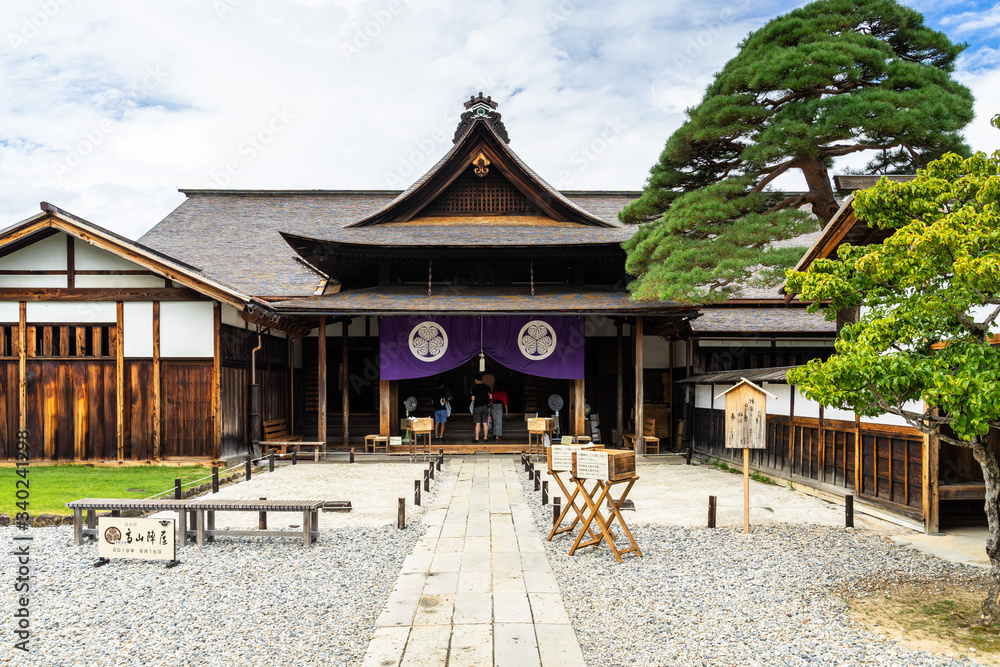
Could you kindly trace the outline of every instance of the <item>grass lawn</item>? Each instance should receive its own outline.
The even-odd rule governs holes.
[[[46,513],[63,515],[71,513],[64,503],[89,497],[100,498],[119,498],[142,499],[173,487],[175,478],[180,478],[183,484],[211,474],[211,468],[194,466],[180,467],[129,467],[115,468],[84,465],[55,465],[51,466],[30,466],[28,474],[29,489],[30,493],[28,511],[33,516]],[[15,480],[19,479],[16,468],[2,468],[0,476],[5,481],[0,487],[0,512],[13,516],[17,512]]]

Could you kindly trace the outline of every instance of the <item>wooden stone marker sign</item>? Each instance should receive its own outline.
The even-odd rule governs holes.
[[[740,382],[714,399],[726,396],[725,433],[725,448],[743,449],[744,493],[744,532],[749,534],[749,449],[766,449],[766,396],[776,400],[775,396],[746,379],[742,377]]]
[[[173,564],[177,564],[176,553],[175,528],[173,519],[165,520],[142,518],[112,517],[98,517],[98,564],[105,564],[111,559],[136,559],[168,561]]]
[[[583,449],[591,449],[594,445],[553,445],[548,448],[548,469],[553,472],[566,472],[572,470],[573,456],[573,452],[578,452]]]

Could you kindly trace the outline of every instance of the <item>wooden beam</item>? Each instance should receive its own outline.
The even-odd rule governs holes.
[[[399,401],[398,396],[399,384],[399,380],[389,380],[389,431],[388,435],[392,436],[399,435],[399,428],[400,424],[399,413]]]
[[[342,322],[342,362],[341,367],[342,407],[342,442],[345,449],[349,449],[350,442],[349,427],[349,400],[350,388],[348,362],[348,334],[349,320],[345,319]]]
[[[379,433],[383,436],[389,436],[390,420],[390,381],[379,379]]]
[[[67,288],[75,288],[75,238],[70,235],[66,235],[67,245]]]
[[[585,416],[584,412],[585,396],[585,379],[573,379],[571,383],[570,405],[572,422],[571,427],[571,432],[573,436],[588,435],[585,431]]]
[[[153,399],[152,404],[153,413],[152,418],[153,448],[153,460],[161,460],[161,449],[162,435],[161,426],[162,404],[161,381],[160,332],[160,305],[159,301],[153,301],[153,349],[152,390]]]
[[[213,421],[212,440],[212,449],[211,456],[213,460],[219,460],[221,455],[222,420],[221,415],[221,308],[221,303],[215,301],[213,310],[214,320],[214,343],[211,396]]]
[[[19,363],[19,430],[23,431],[27,429],[27,380],[26,367],[27,345],[26,303],[22,301],[19,305],[18,353]]]
[[[327,320],[326,316],[319,316],[318,345],[318,433],[317,440],[326,443],[327,437],[327,364],[326,331]],[[323,448],[325,454],[325,443]]]
[[[14,288],[1,288],[0,293],[0,301],[47,301],[51,300],[72,301],[130,302],[135,301],[201,301],[207,299],[195,290],[183,288]]]
[[[617,436],[612,444],[619,447],[623,441],[623,431],[624,425],[623,404],[624,394],[623,383],[624,363],[623,340],[623,328],[624,324],[623,320],[616,321],[617,335],[617,358],[618,362],[617,371],[617,420],[616,424],[617,428],[616,432]]]
[[[116,363],[116,433],[117,461],[124,461],[124,390],[123,323],[123,302],[118,301],[116,305],[117,314],[115,347]]]
[[[862,465],[863,461],[862,450],[862,437],[860,423],[860,416],[855,412],[855,483],[854,490],[856,496],[860,496],[863,490],[863,476]]]
[[[636,389],[635,400],[636,456],[645,456],[643,409],[644,397],[643,374],[643,331],[644,323],[642,315],[635,317],[635,385]]]

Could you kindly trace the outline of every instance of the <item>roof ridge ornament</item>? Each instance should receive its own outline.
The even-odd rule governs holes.
[[[510,143],[509,136],[504,125],[501,120],[501,114],[496,111],[498,103],[492,100],[490,96],[484,97],[481,91],[477,96],[471,96],[464,104],[466,111],[461,114],[461,118],[452,142],[456,143],[477,120],[482,120],[488,123],[502,140],[506,143]]]

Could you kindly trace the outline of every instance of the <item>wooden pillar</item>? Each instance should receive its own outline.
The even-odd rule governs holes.
[[[115,350],[116,360],[116,435],[117,457],[119,461],[124,460],[124,370],[123,343],[123,302],[116,303],[117,317]]]
[[[789,385],[790,389],[789,424],[789,473],[794,475],[795,462],[796,427],[794,421],[794,415],[795,397],[797,390],[796,385]]]
[[[342,417],[342,434],[343,448],[350,450],[349,417],[350,413],[349,404],[350,384],[349,380],[348,357],[348,331],[350,320],[345,318],[342,322],[342,352],[341,375],[342,399],[341,403]]]
[[[623,411],[624,390],[623,385],[624,362],[623,341],[623,331],[624,321],[620,320],[616,322],[617,334],[617,356],[618,360],[617,375],[617,439],[612,444],[619,447],[623,441],[624,418]]]
[[[389,380],[389,430],[387,434],[391,436],[399,435],[400,431],[399,405],[400,403],[398,398],[399,380]]]
[[[819,439],[818,460],[817,481],[826,482],[825,459],[825,437],[824,414],[824,407],[821,403],[819,407],[819,422],[818,433]]]
[[[929,534],[940,532],[939,494],[938,490],[939,482],[939,438],[935,435],[923,434],[923,469],[922,473],[923,485],[923,510],[925,533]]]
[[[320,316],[319,320],[318,343],[318,431],[317,440],[325,443],[327,438],[327,360],[326,337],[326,327],[327,321],[326,316]],[[325,454],[325,444],[323,448]]]
[[[154,300],[153,305],[153,347],[152,390],[153,400],[152,407],[153,413],[152,417],[153,437],[153,460],[161,460],[161,444],[162,434],[161,429],[162,409],[161,376],[160,339],[160,302]]]
[[[636,440],[635,450],[636,456],[645,456],[643,411],[644,394],[643,389],[643,317],[640,315],[635,317],[635,415]]]
[[[390,392],[390,380],[380,380],[379,381],[379,433],[383,436],[389,436],[390,422],[390,405],[391,401]]]
[[[213,422],[211,458],[216,461],[220,459],[221,455],[222,422],[221,407],[221,302],[214,302],[214,344],[211,395]]]
[[[27,379],[26,366],[27,344],[26,307],[26,302],[19,302],[19,329],[18,333],[19,375],[19,430],[23,431],[27,429]],[[38,438],[38,433],[33,435]]]
[[[585,379],[575,379],[571,381],[570,405],[571,413],[571,434],[575,436],[586,435],[590,435],[586,431],[584,408],[585,400]]]
[[[860,420],[860,416],[855,412],[855,495],[860,496],[863,490],[863,474],[862,465],[863,459],[862,442],[862,438]]]
[[[75,237],[71,235],[67,234],[66,238],[67,242],[67,287],[71,289],[75,288]]]
[[[294,347],[296,336],[288,335],[288,342],[289,376],[289,427],[288,432],[295,435],[295,401],[294,397],[295,393],[294,388]]]

